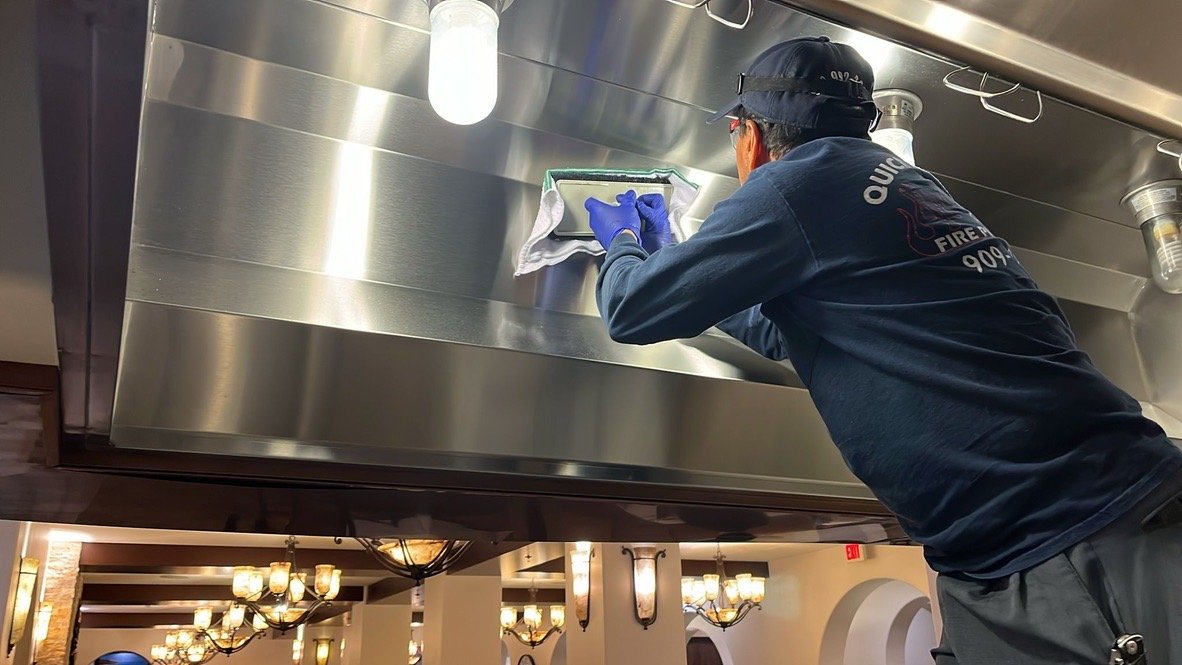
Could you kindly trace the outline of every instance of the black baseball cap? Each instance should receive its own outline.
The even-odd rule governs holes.
[[[775,123],[788,124],[807,129],[816,129],[840,135],[865,136],[877,117],[877,108],[873,100],[874,73],[867,61],[850,45],[830,41],[827,36],[795,38],[772,46],[759,55],[745,72],[738,75],[737,97],[707,121],[712,124],[725,117],[736,116],[740,108]]]

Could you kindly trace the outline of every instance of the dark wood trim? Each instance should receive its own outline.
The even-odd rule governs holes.
[[[536,602],[540,605],[561,604],[565,603],[566,594],[564,588],[544,588],[540,589],[536,589]],[[530,590],[526,588],[502,588],[502,602],[512,604],[524,604],[530,602]]]
[[[725,562],[725,570],[728,577],[733,577],[738,574],[750,574],[757,577],[769,577],[769,566],[767,562],[751,561],[733,561],[728,558]],[[716,563],[712,560],[688,560],[681,560],[682,576],[700,577],[705,574],[712,574],[716,572]]]
[[[117,584],[99,584],[87,583],[82,586],[81,601],[88,604],[151,605],[180,601],[207,601],[226,604],[232,600],[230,585]],[[365,600],[365,586],[342,586],[336,602],[361,602]]]
[[[127,572],[160,573],[173,572],[180,567],[202,568],[215,567],[226,568],[238,565],[266,566],[283,558],[284,548],[137,544],[121,543],[83,543],[79,565],[83,572]],[[296,547],[296,563],[303,569],[309,569],[318,564],[327,563],[347,571],[382,571],[380,564],[364,551],[353,549],[319,549]]]

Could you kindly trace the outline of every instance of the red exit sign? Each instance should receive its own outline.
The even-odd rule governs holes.
[[[860,544],[847,544],[844,549],[845,555],[845,560],[848,562],[863,561],[865,558],[865,548]]]

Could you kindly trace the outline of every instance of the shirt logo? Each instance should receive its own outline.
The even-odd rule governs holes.
[[[909,166],[906,162],[892,156],[877,165],[869,178],[871,184],[864,189],[863,194],[864,200],[871,205],[881,205],[887,198],[889,193],[887,186],[894,182],[894,176]]]

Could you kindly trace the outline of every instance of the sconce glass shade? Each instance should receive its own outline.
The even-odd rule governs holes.
[[[38,643],[44,642],[48,635],[53,612],[53,607],[52,603],[42,602],[39,607],[34,627],[33,639]]]
[[[333,640],[329,638],[318,638],[314,640],[315,646],[315,661],[316,665],[327,665],[331,652],[331,645]]]
[[[666,555],[664,550],[658,551],[653,547],[647,547],[622,548],[622,552],[630,556],[633,564],[633,588],[635,617],[645,630],[656,620],[657,614],[656,596],[657,592],[657,559]]]
[[[502,628],[511,630],[516,624],[518,620],[516,609],[511,607],[501,607],[499,621]]]
[[[570,552],[572,577],[572,591],[574,598],[575,619],[585,631],[590,617],[590,560],[592,556],[590,543],[582,541],[576,544],[576,549]]]
[[[37,558],[23,557],[20,562],[19,573],[15,592],[8,640],[7,653],[11,654],[16,645],[24,635],[32,607],[34,593],[40,563]]]
[[[174,649],[177,645],[178,636],[176,631],[171,631],[166,633],[165,640],[165,647],[169,649]]]
[[[177,633],[177,639],[176,644],[179,649],[186,649],[193,643],[194,637],[193,631],[187,630],[179,630]]]
[[[293,640],[292,651],[292,661],[293,665],[299,665],[302,660],[304,644],[302,639]]]
[[[266,576],[268,571],[265,569],[254,569],[250,577],[249,584],[249,594],[248,598],[256,598],[261,594],[264,588]]]
[[[766,580],[762,577],[752,577],[752,590],[751,601],[755,603],[761,603],[765,600]]]

